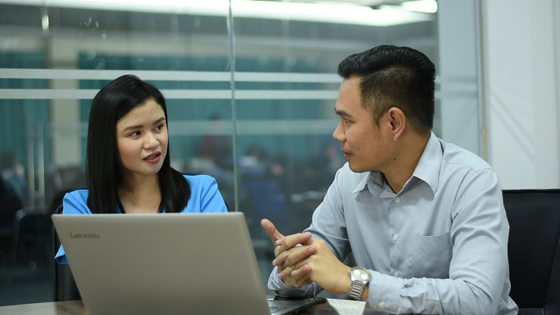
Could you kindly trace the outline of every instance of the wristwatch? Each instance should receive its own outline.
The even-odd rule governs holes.
[[[349,272],[352,283],[349,290],[348,295],[351,299],[356,300],[361,300],[362,294],[365,288],[371,280],[371,275],[367,269],[360,267],[354,267],[349,270]]]

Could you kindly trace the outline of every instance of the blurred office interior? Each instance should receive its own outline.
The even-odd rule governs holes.
[[[271,269],[272,245],[260,227],[261,218],[270,218],[284,234],[299,232],[309,225],[313,211],[321,201],[337,170],[345,161],[332,134],[338,122],[334,108],[341,79],[335,74],[338,63],[347,56],[383,44],[408,46],[424,52],[437,67],[435,135],[468,149],[499,166],[502,161],[512,162],[503,151],[494,151],[492,146],[524,152],[530,144],[542,147],[557,142],[547,159],[558,162],[558,110],[549,116],[556,131],[555,139],[532,141],[540,137],[531,130],[510,130],[517,116],[536,118],[537,109],[526,112],[508,111],[508,100],[494,112],[488,108],[511,91],[511,87],[501,88],[504,65],[492,69],[490,62],[503,60],[496,51],[488,51],[489,40],[505,35],[491,20],[505,14],[498,11],[498,2],[505,5],[508,1],[467,0],[463,1],[343,0],[336,1],[164,0],[155,1],[99,0],[0,0],[0,149],[5,190],[19,200],[0,199],[0,305],[53,301],[54,245],[50,217],[67,191],[85,187],[85,153],[89,108],[93,97],[101,87],[122,74],[132,73],[160,88],[168,101],[169,127],[172,165],[181,172],[214,175],[230,211],[245,212],[264,282]],[[551,175],[541,170],[539,158],[527,153],[533,171],[540,175],[532,181],[553,187],[558,185],[558,164]],[[496,166],[508,186],[533,185]],[[548,8],[535,3],[528,20],[533,21]],[[536,89],[520,99],[542,100],[544,96]],[[515,145],[492,138],[502,133]],[[488,134],[490,121],[495,121],[493,134]],[[557,15],[559,3],[549,0]],[[522,7],[513,9],[514,14],[524,11]],[[532,49],[525,54],[538,58]],[[524,70],[536,76],[537,70]],[[522,45],[530,41],[521,37]],[[552,66],[552,74],[560,72]]]

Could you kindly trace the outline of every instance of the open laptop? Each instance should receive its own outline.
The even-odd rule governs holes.
[[[244,216],[241,212],[200,214],[141,214],[53,215],[52,218],[67,257],[85,306],[90,315],[132,314],[138,315],[169,314],[242,314],[246,315],[281,314],[295,314],[312,305],[326,301],[321,298],[310,300],[273,300],[267,298]]]

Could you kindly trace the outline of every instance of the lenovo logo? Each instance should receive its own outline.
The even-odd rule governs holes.
[[[73,238],[90,239],[96,238],[100,238],[100,236],[99,234],[91,233],[70,233],[70,237]]]

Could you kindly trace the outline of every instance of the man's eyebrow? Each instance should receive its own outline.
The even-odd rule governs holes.
[[[132,125],[134,126],[129,126],[124,129],[123,132],[129,130],[138,129],[144,127],[141,125]],[[155,125],[165,120],[165,117],[161,117],[152,124]]]
[[[347,117],[352,118],[352,117],[353,116],[348,113],[342,110],[336,110],[336,107],[335,109],[335,113],[339,116]]]

